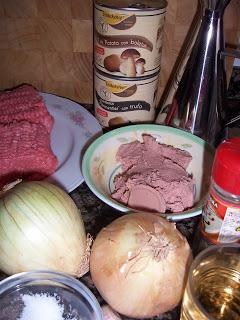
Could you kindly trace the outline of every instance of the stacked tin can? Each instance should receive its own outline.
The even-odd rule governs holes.
[[[138,1],[130,0],[95,0],[94,15],[94,96],[95,116],[103,127],[110,127],[130,123],[149,123],[153,122],[155,117],[158,85],[161,61],[163,30],[167,3],[165,0],[142,0]]]

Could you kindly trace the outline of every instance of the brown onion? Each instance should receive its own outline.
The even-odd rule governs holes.
[[[90,270],[92,279],[97,289],[108,304],[115,310],[120,313],[129,317],[140,318],[147,318],[152,317],[170,310],[179,304],[182,297],[187,271],[192,258],[191,250],[186,239],[176,228],[175,224],[171,223],[155,214],[137,213],[131,213],[118,218],[106,227],[102,229],[97,236],[92,248],[92,252],[90,258]]]
[[[121,320],[121,319],[120,315],[116,312],[108,305],[104,305],[100,308],[102,309],[103,317],[104,320]]]

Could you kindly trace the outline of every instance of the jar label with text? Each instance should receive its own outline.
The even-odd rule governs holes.
[[[163,8],[149,11],[144,9],[128,10],[115,9],[106,7],[102,5],[95,4],[94,35],[94,61],[97,68],[102,71],[112,75],[126,77],[138,77],[152,75],[160,70],[162,48],[163,30],[165,19],[166,8]]]
[[[209,197],[202,214],[203,217],[202,222],[202,231],[204,235],[210,242],[216,243],[223,243],[240,242],[240,206],[234,206],[220,199],[212,193]]]
[[[111,77],[111,76],[95,69],[94,103],[95,109],[95,116],[103,127],[111,127],[125,124],[147,122],[153,122],[155,115],[158,84],[159,74],[141,79],[139,78],[134,80],[125,78],[123,79]]]

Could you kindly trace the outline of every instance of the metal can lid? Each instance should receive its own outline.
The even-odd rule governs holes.
[[[138,10],[142,11],[143,10],[153,10],[165,8],[167,7],[167,1],[165,0],[115,0],[95,0],[95,4],[106,7],[114,9],[133,10],[133,11]]]
[[[240,138],[236,137],[234,138],[228,139],[219,145],[216,151],[212,171],[212,177],[216,184],[225,191],[235,195],[240,195]]]

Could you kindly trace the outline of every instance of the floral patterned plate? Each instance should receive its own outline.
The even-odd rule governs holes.
[[[60,97],[52,94],[41,93],[49,112],[54,118],[55,121],[51,135],[51,146],[54,153],[57,157],[59,162],[57,169],[51,176],[46,179],[49,181],[59,185],[68,192],[70,192],[80,185],[84,180],[81,170],[81,162],[83,151],[97,136],[102,134],[102,130],[100,125],[96,119],[83,107],[77,103],[65,98]]]

